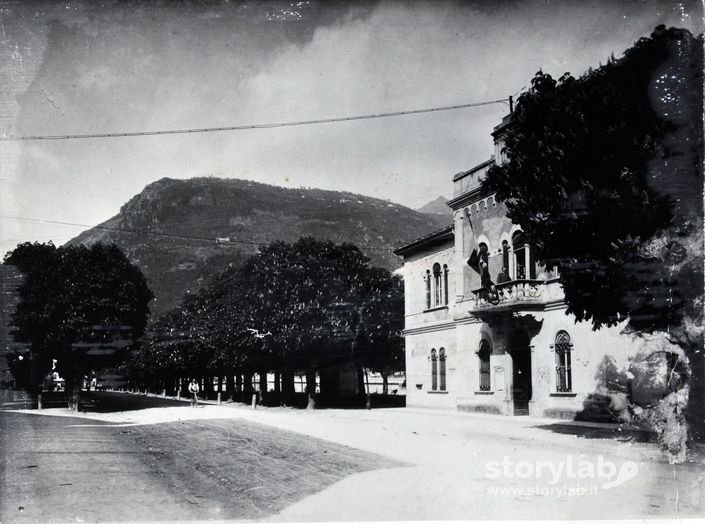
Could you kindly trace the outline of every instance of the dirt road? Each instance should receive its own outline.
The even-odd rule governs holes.
[[[64,522],[256,519],[275,513],[313,493],[320,491],[348,475],[378,467],[399,466],[397,462],[299,434],[274,429],[252,422],[232,419],[188,420],[130,426],[87,419],[4,412],[0,416],[0,522]],[[177,408],[192,416],[192,408],[183,405]]]

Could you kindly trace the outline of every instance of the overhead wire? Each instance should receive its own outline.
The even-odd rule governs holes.
[[[120,228],[100,225],[94,226],[79,223],[22,217],[4,215],[0,215],[0,219],[11,219],[35,223],[42,223],[88,228],[121,233],[136,234],[141,234],[187,240],[193,240],[219,244],[221,245],[238,244],[256,246],[260,246],[268,242],[265,240],[260,241],[236,239],[220,240],[217,237],[207,237],[192,235],[182,235],[149,230]],[[388,251],[393,252],[394,248],[378,246],[356,244],[358,247],[370,250]]]
[[[0,136],[0,141],[70,140],[77,139],[112,138],[188,134],[266,129],[322,124],[385,118],[427,113],[448,111],[497,104],[508,104],[508,98],[499,99],[480,102],[428,108],[350,116],[303,120],[268,123],[181,129],[136,131],[74,134],[40,135],[10,135]]]
[[[340,117],[269,123],[197,128],[106,133],[95,133],[52,135],[17,135],[0,136],[0,141],[64,140],[77,139],[130,137],[218,132],[278,128],[352,121],[375,119],[454,110],[498,104],[508,104],[507,98],[479,102],[410,110]],[[162,237],[222,243],[252,245],[257,246],[263,243],[247,240],[229,239],[225,242],[220,241],[216,238],[174,234],[145,230],[119,228],[99,225],[95,226],[68,222],[10,216],[0,216],[3,219],[11,219],[32,222],[91,228],[96,229],[124,233],[154,235]],[[361,247],[372,250],[393,251],[393,248],[366,245]]]

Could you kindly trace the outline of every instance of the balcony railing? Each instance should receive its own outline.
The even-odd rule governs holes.
[[[472,291],[474,298],[474,304],[475,308],[487,308],[497,306],[505,306],[515,304],[538,303],[545,300],[545,293],[544,280],[526,279],[518,279],[496,285],[497,295],[484,288],[477,289]]]

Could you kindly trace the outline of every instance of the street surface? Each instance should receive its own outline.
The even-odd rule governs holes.
[[[174,420],[169,422],[131,426],[68,416],[47,416],[34,413],[0,412],[0,494],[0,522],[65,522],[252,519],[266,517],[305,497],[321,490],[349,474],[376,467],[395,466],[395,462],[363,452],[243,420],[209,418],[197,420]],[[119,404],[154,406],[161,400],[123,395]],[[209,408],[191,408],[182,402],[179,407],[151,408],[185,412],[187,416]]]
[[[159,407],[160,399],[123,395],[120,409],[146,404],[152,407],[114,412],[72,414],[62,409],[0,413],[2,463],[0,517],[2,522],[245,519],[289,521],[497,519],[590,519],[689,518],[705,516],[705,470],[702,454],[691,454],[688,463],[672,467],[644,434],[608,429],[601,425],[586,427],[548,420],[408,409],[298,411],[284,408],[254,409],[241,405],[202,405],[194,410],[185,404]]]

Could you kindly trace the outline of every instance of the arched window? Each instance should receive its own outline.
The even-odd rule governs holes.
[[[554,346],[556,358],[556,388],[557,392],[572,392],[572,387],[571,354],[572,349],[572,345],[570,337],[568,333],[564,331],[557,332]]]
[[[527,251],[525,238],[523,232],[517,230],[512,237],[512,246],[514,254],[514,278],[519,280],[527,278],[526,266],[527,264]]]
[[[440,264],[436,263],[433,266],[433,307],[437,307],[443,305],[443,282]]]
[[[431,277],[430,272],[431,271],[427,270],[424,278],[426,287],[426,309],[430,309],[431,307]]]
[[[432,391],[436,391],[438,388],[438,379],[437,358],[437,354],[435,349],[432,349],[430,358],[431,362],[431,371],[432,385],[431,387]]]
[[[440,372],[440,391],[446,391],[446,352],[444,348],[440,348],[439,352]]]
[[[449,300],[448,276],[449,270],[447,265],[443,265],[443,276],[444,298],[444,304],[447,305]]]
[[[480,347],[478,352],[479,362],[479,387],[480,391],[490,391],[491,387],[490,376],[490,358],[491,350],[489,342],[485,339],[480,342]]]

